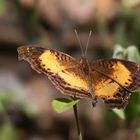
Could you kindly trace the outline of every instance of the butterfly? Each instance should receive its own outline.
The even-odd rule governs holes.
[[[29,62],[34,70],[38,71],[37,72],[46,74],[47,76],[58,90],[65,95],[66,95],[78,98],[91,99],[96,102],[98,99],[102,99],[107,106],[113,108],[121,108],[126,106],[129,98],[132,92],[140,90],[140,65],[133,62],[117,59],[101,59],[94,62],[90,62],[86,57],[82,57],[79,61],[69,55],[62,52],[51,49],[42,48],[31,45],[26,45],[18,48],[19,60],[23,59]]]

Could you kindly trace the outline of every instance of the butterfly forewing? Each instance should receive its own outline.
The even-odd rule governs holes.
[[[22,46],[18,48],[19,57],[20,61],[22,59],[27,60],[36,71],[47,74],[48,77],[56,87],[57,88],[64,94],[80,98],[90,98],[89,88],[86,80],[85,79],[84,74],[79,63],[72,57],[68,55],[61,52],[55,50],[51,50],[38,47],[30,46]]]
[[[130,91],[136,91],[140,89],[140,68],[139,64],[137,64],[133,62],[123,60],[115,59],[102,59],[104,60],[99,60],[94,63],[93,64],[93,69],[95,69],[95,70],[100,72],[116,81],[117,83],[126,88]]]

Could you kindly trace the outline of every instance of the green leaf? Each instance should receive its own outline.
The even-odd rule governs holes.
[[[114,46],[113,57],[112,55],[113,58],[122,59],[124,58],[124,51],[125,49],[120,45],[118,44]]]
[[[136,131],[137,136],[138,140],[140,139],[140,126],[139,126]]]
[[[125,114],[123,109],[112,109],[112,110],[117,116],[123,120],[125,120]]]
[[[4,13],[6,8],[6,1],[4,0],[0,0],[0,15]]]
[[[17,133],[14,127],[10,122],[8,122],[4,123],[4,124],[0,130],[0,139],[3,140],[17,140]]]
[[[128,104],[125,109],[126,120],[127,124],[131,124],[133,120],[136,120],[134,119],[139,118],[140,114],[140,106],[139,108],[140,104],[139,105],[140,101],[140,96],[139,92],[136,92],[132,94]]]
[[[58,99],[54,99],[52,102],[52,106],[55,111],[59,113],[63,112],[68,109],[72,107],[80,101],[79,99],[75,99],[61,98],[56,98]]]
[[[119,45],[120,44],[124,46],[125,45],[127,41],[126,40],[126,22],[122,20],[122,21],[117,24],[115,31],[116,39]]]
[[[137,48],[134,46],[130,46],[126,49],[125,53],[127,61],[128,60],[133,61],[139,63],[140,61],[139,53]]]

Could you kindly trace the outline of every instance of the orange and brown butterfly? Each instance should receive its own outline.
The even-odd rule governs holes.
[[[140,65],[133,62],[123,60],[115,59],[102,59],[91,63],[87,58],[83,57],[78,61],[74,58],[69,55],[59,51],[33,46],[28,45],[26,46],[22,46],[18,48],[19,60],[23,59],[29,62],[34,70],[38,71],[37,72],[46,74],[51,81],[60,92],[66,95],[79,98],[91,99],[96,102],[98,99],[102,99],[108,107],[114,108],[114,107],[118,108],[125,107],[132,92],[140,89]]]

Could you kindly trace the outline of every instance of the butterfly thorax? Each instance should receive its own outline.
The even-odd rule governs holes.
[[[81,64],[83,71],[85,74],[86,75],[88,75],[90,70],[90,67],[89,62],[87,58],[82,57],[80,60],[80,64]]]

